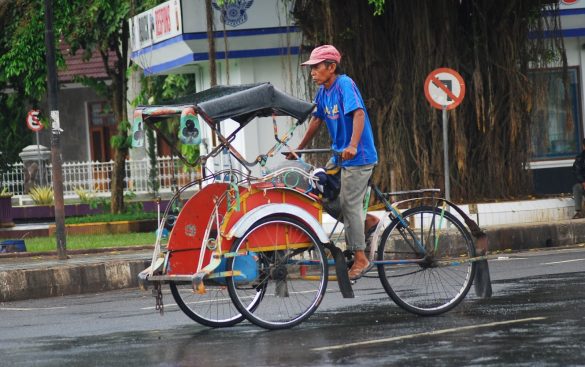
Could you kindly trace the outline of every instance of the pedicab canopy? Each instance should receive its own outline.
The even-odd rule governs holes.
[[[279,116],[290,116],[297,119],[299,123],[304,122],[314,108],[313,104],[293,97],[279,90],[269,83],[261,83],[232,86],[216,86],[198,93],[180,99],[174,104],[151,106],[138,106],[134,113],[133,134],[133,147],[143,146],[144,135],[142,131],[145,123],[160,121],[173,116],[181,115],[180,137],[182,142],[188,144],[200,144],[200,129],[197,115],[201,116],[212,128],[216,129],[218,123],[227,119],[235,120],[243,127],[256,117]]]

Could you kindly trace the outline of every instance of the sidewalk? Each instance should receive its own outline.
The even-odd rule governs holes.
[[[69,260],[58,260],[56,255],[47,255],[25,254],[14,256],[14,254],[0,254],[0,302],[106,291],[117,289],[138,287],[137,274],[150,264],[151,251],[142,247],[100,253],[70,254]],[[585,243],[585,219],[577,220],[562,220],[529,224],[502,225],[485,227],[484,229],[488,236],[490,252],[525,250],[529,249],[572,246]]]

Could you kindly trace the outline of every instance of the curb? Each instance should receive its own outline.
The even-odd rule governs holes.
[[[138,287],[138,281],[137,274],[150,264],[150,260],[130,260],[114,261],[105,263],[83,264],[75,266],[62,266],[50,268],[21,270],[23,269],[0,272],[0,302],[13,301],[58,296],[107,291],[134,287]]]
[[[484,230],[488,237],[488,246],[489,252],[512,250],[525,250],[539,248],[545,248],[569,246],[585,243],[585,219],[567,220],[548,223],[543,223],[516,225],[487,227]]]

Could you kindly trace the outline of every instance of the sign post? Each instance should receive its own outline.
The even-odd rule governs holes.
[[[442,110],[442,123],[443,139],[444,163],[445,198],[450,201],[450,172],[448,152],[449,148],[448,139],[448,116],[447,111],[456,108],[463,100],[465,93],[465,84],[461,75],[452,69],[446,68],[438,68],[430,73],[425,81],[424,87],[425,95],[432,107]]]
[[[442,128],[443,138],[444,172],[445,198],[450,201],[450,168],[448,150],[449,145],[448,140],[448,118],[447,109],[443,107],[442,112]]]

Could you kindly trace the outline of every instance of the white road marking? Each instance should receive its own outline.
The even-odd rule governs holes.
[[[576,259],[561,261],[545,263],[541,263],[540,265],[548,265],[557,264],[573,262],[581,261],[585,261],[585,257],[584,259]]]
[[[178,305],[173,303],[167,304],[165,302],[164,306],[165,308],[170,307],[178,307]],[[150,307],[145,307],[139,309],[141,310],[152,310],[156,309],[156,306],[148,306]]]
[[[55,307],[35,308],[29,308],[9,307],[0,307],[0,311],[34,311],[51,310],[64,309],[67,307],[62,306],[60,307]]]
[[[524,260],[527,258],[516,257],[510,258],[512,257],[504,256],[500,256],[494,260],[503,261],[507,261],[520,260]]]
[[[371,345],[402,340],[425,336],[431,336],[462,331],[489,327],[534,321],[544,320],[547,317],[534,317],[522,319],[512,320],[475,325],[459,327],[414,334],[400,336],[380,339],[351,343],[329,346],[327,347],[313,348],[312,351],[322,351],[335,350],[353,347]]]

